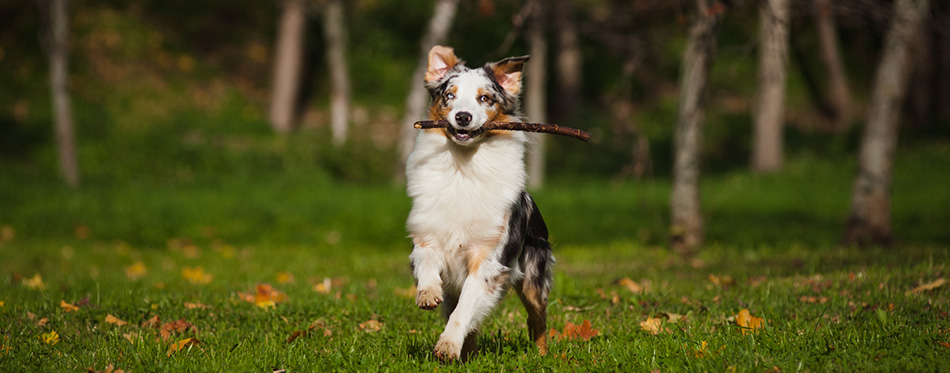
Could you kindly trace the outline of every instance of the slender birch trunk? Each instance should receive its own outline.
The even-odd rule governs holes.
[[[288,133],[293,130],[296,113],[296,104],[300,85],[303,57],[305,23],[306,19],[306,0],[284,0],[283,5],[283,11],[279,25],[277,45],[274,67],[271,105],[269,117],[274,130],[279,133]]]
[[[720,15],[717,11],[710,9],[710,5],[722,6],[718,3],[711,3],[707,0],[696,0],[698,13],[695,22],[690,31],[681,72],[678,117],[674,130],[674,150],[673,181],[671,197],[671,247],[680,253],[688,254],[696,250],[701,246],[704,236],[704,223],[702,218],[699,188],[700,180],[700,161],[705,94],[710,70],[715,53],[715,38]]]
[[[345,52],[347,39],[346,35],[343,4],[343,0],[329,0],[324,11],[324,31],[327,48],[326,57],[330,76],[331,124],[332,137],[334,145],[339,146],[346,142],[348,134],[348,118],[350,99],[350,89],[349,76]]]
[[[896,0],[894,17],[885,39],[881,60],[878,65],[867,113],[867,123],[865,127],[859,152],[858,170],[853,189],[851,209],[844,240],[849,243],[863,245],[889,245],[893,239],[890,220],[893,159],[897,141],[897,131],[912,65],[909,55],[914,39],[919,36],[920,28],[929,12],[929,0]]]
[[[762,0],[760,4],[760,55],[758,71],[759,89],[753,116],[754,123],[753,132],[754,138],[752,160],[752,169],[757,172],[773,172],[781,169],[783,162],[783,140],[784,108],[789,22],[788,0]]]
[[[406,100],[405,112],[400,128],[400,149],[403,163],[408,156],[412,149],[416,131],[412,125],[415,121],[423,119],[426,104],[428,100],[428,94],[424,86],[424,76],[427,63],[427,54],[433,46],[444,42],[452,25],[457,8],[459,0],[438,0],[426,32],[423,37],[420,44],[420,56],[412,78],[412,85]]]
[[[557,85],[556,109],[554,110],[555,120],[562,123],[571,120],[580,92],[582,81],[582,61],[577,28],[574,18],[573,6],[569,0],[556,0],[551,10],[553,14],[554,25],[557,32],[556,36],[557,46],[555,61]]]
[[[847,127],[851,119],[851,113],[852,99],[843,62],[840,53],[840,48],[838,44],[834,10],[832,6],[832,0],[814,0],[816,16],[816,28],[819,40],[821,61],[827,73],[829,105],[833,108],[832,128],[836,130],[842,130]]]
[[[49,52],[50,64],[50,77],[56,138],[61,172],[68,186],[76,188],[79,184],[80,177],[76,153],[70,95],[68,89],[68,63],[69,35],[68,0],[51,0],[50,5],[50,34],[51,40]]]
[[[525,105],[525,112],[530,121],[543,123],[547,122],[546,113],[546,103],[547,97],[546,93],[547,43],[545,37],[545,26],[544,21],[545,1],[536,1],[527,36],[530,52],[531,60],[525,67],[526,82]],[[532,188],[538,188],[543,185],[545,176],[545,136],[538,134],[531,134],[532,142],[529,143],[528,154],[528,186]]]

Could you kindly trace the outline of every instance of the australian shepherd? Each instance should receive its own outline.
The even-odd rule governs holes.
[[[449,128],[421,130],[417,135],[414,148],[407,161],[407,192],[413,203],[406,225],[413,243],[410,259],[417,286],[416,305],[425,310],[435,309],[441,304],[448,323],[434,348],[435,355],[444,361],[460,359],[465,361],[477,351],[477,329],[484,319],[501,300],[509,287],[515,289],[527,311],[528,333],[542,354],[546,353],[546,309],[552,284],[551,267],[554,262],[546,226],[538,209],[525,187],[524,154],[528,138],[525,132],[484,130],[485,123],[498,121],[519,122],[524,120],[520,110],[521,74],[528,56],[508,58],[476,68],[467,68],[451,48],[436,45],[429,53],[424,83],[432,98],[427,119],[449,121]]]

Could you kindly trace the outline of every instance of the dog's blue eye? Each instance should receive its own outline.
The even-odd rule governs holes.
[[[450,100],[455,98],[455,97],[454,93],[449,92],[445,94],[445,99]]]

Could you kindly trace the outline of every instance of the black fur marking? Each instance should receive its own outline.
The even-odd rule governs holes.
[[[508,267],[512,265],[514,259],[520,255],[525,242],[525,237],[528,227],[528,216],[530,212],[526,210],[527,205],[523,203],[526,192],[522,192],[522,198],[517,202],[513,204],[509,218],[508,239],[503,249],[501,259],[502,264]]]
[[[525,280],[530,281],[537,289],[543,289],[543,295],[546,299],[547,293],[550,289],[550,273],[553,260],[551,246],[548,240],[548,229],[537,206],[528,193],[524,191],[523,196],[524,202],[530,212],[527,223],[523,252],[519,260],[521,267],[525,274]]]

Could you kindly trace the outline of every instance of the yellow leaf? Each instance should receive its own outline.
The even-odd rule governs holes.
[[[137,261],[132,264],[128,266],[124,267],[125,273],[129,280],[136,280],[142,277],[148,273],[146,266],[141,261]]]
[[[67,313],[71,312],[75,312],[79,310],[79,308],[74,305],[69,303],[64,300],[61,300],[60,306],[63,310],[63,311]]]
[[[4,301],[0,301],[0,307],[4,307],[5,306],[5,302]]]
[[[167,352],[167,356],[171,356],[172,354],[181,350],[187,347],[198,345],[200,343],[195,337],[184,339],[179,341],[170,346]]]
[[[643,287],[634,281],[626,277],[619,280],[618,284],[623,286],[633,293],[641,293],[645,290]]]
[[[199,266],[194,268],[188,267],[184,267],[182,270],[182,275],[184,279],[193,284],[207,284],[211,282],[214,277],[210,274],[206,273],[203,268]]]
[[[276,307],[276,304],[286,300],[286,294],[280,291],[275,289],[269,284],[257,284],[255,288],[255,294],[239,293],[240,298],[261,308],[266,308]]]
[[[210,308],[210,306],[199,303],[195,302],[197,303],[184,302],[184,307],[187,309],[205,309]]]
[[[49,333],[45,333],[40,335],[39,338],[42,342],[47,344],[54,345],[60,341],[60,337],[56,331],[50,331]]]
[[[324,278],[322,283],[319,283],[313,286],[313,290],[319,293],[324,294],[329,294],[331,290],[332,287],[332,283],[330,278]]]
[[[708,356],[709,352],[707,348],[707,342],[703,340],[703,341],[700,342],[700,346],[697,350],[693,350],[693,355],[697,358],[703,358]]]
[[[653,335],[658,335],[662,330],[661,321],[662,320],[658,318],[648,317],[648,319],[644,321],[640,322],[641,329],[646,331]]]
[[[764,319],[758,317],[752,316],[748,309],[742,309],[739,313],[735,315],[735,320],[741,331],[743,335],[751,332],[753,333],[764,326]]]
[[[927,291],[933,290],[940,287],[944,285],[948,282],[945,278],[940,278],[927,284],[923,284],[913,289],[906,292],[907,295],[912,294],[918,294]]]
[[[107,314],[107,315],[104,321],[107,323],[116,325],[117,326],[122,326],[126,324],[127,324],[127,322],[117,318],[111,314]]]
[[[277,282],[280,284],[284,284],[291,283],[295,281],[295,279],[292,273],[286,272],[282,272],[277,274]]]
[[[22,284],[28,288],[32,289],[39,290],[45,289],[46,286],[43,281],[41,275],[37,273],[31,278],[23,280]]]

